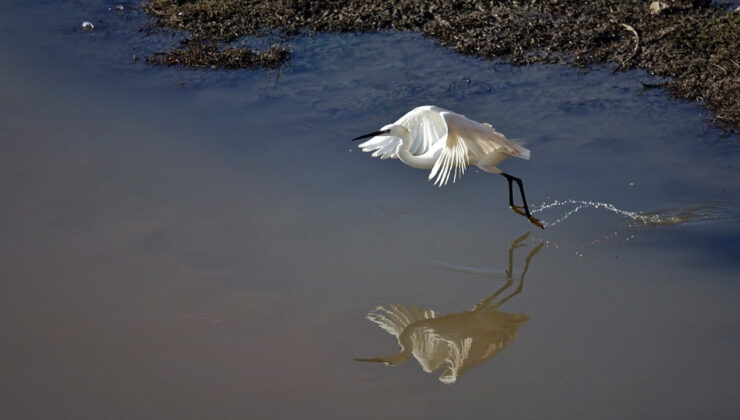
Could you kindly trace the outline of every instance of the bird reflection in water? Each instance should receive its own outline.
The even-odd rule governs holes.
[[[530,251],[518,280],[518,285],[514,291],[500,298],[514,283],[513,269],[513,254],[516,249],[525,246],[524,241],[529,233],[518,238],[510,245],[508,253],[508,265],[505,284],[494,293],[478,303],[470,310],[439,316],[432,310],[410,305],[394,305],[380,306],[368,314],[367,318],[389,333],[397,337],[401,349],[399,353],[384,357],[354,359],[363,362],[377,362],[392,366],[399,365],[407,361],[413,355],[426,373],[445,368],[439,379],[443,383],[455,383],[464,372],[482,364],[497,354],[514,339],[521,325],[528,321],[529,317],[520,313],[508,313],[499,311],[499,307],[522,291],[524,279],[532,259],[543,247],[543,242]]]

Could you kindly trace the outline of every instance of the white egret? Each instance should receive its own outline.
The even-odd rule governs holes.
[[[358,146],[365,152],[373,152],[372,156],[384,159],[397,158],[407,165],[418,169],[431,169],[428,179],[436,178],[435,185],[442,186],[448,182],[451,174],[453,183],[463,174],[468,165],[475,165],[487,172],[501,175],[507,179],[509,188],[509,205],[513,211],[528,218],[534,225],[543,228],[542,223],[530,214],[524,192],[522,180],[498,169],[497,165],[510,156],[526,159],[530,158],[530,151],[496,131],[490,124],[473,121],[462,115],[434,106],[422,106],[413,109],[394,123],[384,126],[378,131],[354,138],[353,141],[370,138]],[[514,205],[512,186],[513,181],[518,184],[523,206]]]

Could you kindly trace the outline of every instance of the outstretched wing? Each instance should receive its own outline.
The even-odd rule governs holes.
[[[373,152],[372,157],[379,157],[382,159],[397,158],[396,151],[401,142],[400,138],[393,136],[382,135],[380,136],[375,136],[364,142],[359,145],[363,152]]]
[[[530,154],[529,150],[516,143],[509,140],[502,134],[496,131],[490,124],[473,121],[462,115],[448,111],[442,111],[440,114],[447,127],[447,135],[438,158],[429,175],[430,180],[436,176],[435,185],[442,186],[448,182],[451,174],[454,182],[456,178],[463,175],[467,166],[471,162],[476,162],[484,156],[496,151],[520,158],[529,159]]]
[[[443,139],[447,131],[447,128],[440,114],[446,110],[432,106],[422,106],[413,109],[396,121],[394,124],[404,126],[409,129],[412,139],[412,143],[410,147],[410,152],[415,155],[423,154],[430,150],[435,143]],[[396,151],[401,142],[400,138],[391,136],[376,136],[363,143],[358,146],[365,152],[373,152],[372,156],[383,159],[392,158],[397,158]]]

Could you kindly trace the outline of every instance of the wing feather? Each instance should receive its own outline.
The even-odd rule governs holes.
[[[428,152],[435,144],[443,139],[446,134],[447,130],[445,123],[439,113],[445,110],[432,106],[421,106],[410,111],[393,123],[404,126],[409,129],[412,139],[412,143],[410,147],[410,152],[415,155],[420,155]],[[372,156],[384,159],[390,158],[397,159],[396,151],[401,142],[400,138],[392,136],[375,136],[358,146],[365,152],[373,152]]]
[[[490,124],[473,121],[462,115],[453,112],[442,110],[440,114],[447,128],[447,134],[438,158],[429,175],[430,180],[436,177],[435,185],[442,186],[448,182],[452,174],[453,184],[456,179],[464,174],[467,165],[477,162],[480,158],[493,152],[502,152],[508,155],[529,160],[530,154],[529,150],[514,142],[507,139],[503,134],[496,131]]]
[[[381,306],[376,307],[376,309],[367,314],[367,319],[371,320],[387,332],[395,336],[399,336],[407,326],[419,320],[435,318],[435,311],[412,305],[405,306],[398,304],[396,305],[388,305],[388,308]]]
[[[434,106],[423,106],[412,109],[393,124],[405,126],[411,132],[412,142],[409,151],[416,156],[432,154],[437,157],[428,178],[431,180],[435,178],[435,185],[442,186],[448,183],[451,177],[453,183],[463,175],[467,166],[478,162],[480,158],[494,152],[501,152],[507,155],[526,159],[530,158],[530,151],[519,144],[508,139],[501,133],[497,132],[490,124],[473,121],[462,115]],[[359,145],[362,150],[382,159],[398,158],[396,151],[401,142],[400,138],[392,136],[376,136]]]

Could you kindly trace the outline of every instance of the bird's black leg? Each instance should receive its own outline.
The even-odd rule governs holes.
[[[509,205],[512,207],[516,207],[514,206],[513,197],[513,193],[512,188],[513,188],[512,184],[513,178],[507,174],[503,173],[502,175],[507,179],[508,183],[509,201]]]
[[[524,210],[527,217],[531,217],[531,215],[529,211],[527,202],[525,197],[525,193],[524,193],[522,180],[519,178],[515,178],[516,183],[517,182],[520,192],[523,203]]]
[[[510,206],[513,211],[528,218],[530,222],[539,227],[544,228],[541,222],[530,214],[523,187],[523,183],[521,179],[508,174],[502,172],[501,175],[507,179],[509,186],[509,196]],[[521,199],[522,197],[523,206],[515,206],[513,202],[513,198],[512,183],[515,180],[520,190]]]
[[[500,174],[505,177],[508,182],[509,202],[510,207],[515,208],[521,208],[520,206],[516,206],[514,203],[513,198],[513,181],[521,182],[520,179],[503,172]]]

